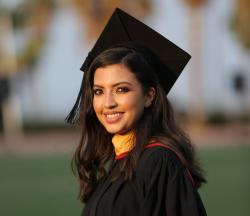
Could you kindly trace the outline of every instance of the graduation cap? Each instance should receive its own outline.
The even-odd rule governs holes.
[[[122,10],[117,7],[113,13],[91,51],[88,54],[88,55],[80,69],[84,72],[86,72],[94,59],[103,51],[118,45],[127,46],[124,44],[132,45],[130,44],[135,44],[145,48],[151,52],[156,58],[159,66],[157,72],[160,81],[166,93],[167,94],[181,73],[183,69],[190,59],[191,57],[189,54],[167,39],[151,28]],[[69,115],[67,116],[66,121],[70,123],[74,123],[78,119],[79,115],[79,111],[81,103],[82,98],[81,97],[82,88],[84,87],[82,82],[80,91],[75,104]]]

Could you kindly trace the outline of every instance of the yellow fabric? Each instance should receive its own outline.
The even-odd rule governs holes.
[[[126,152],[127,152],[131,151],[134,147],[134,142],[135,140],[134,133],[135,132],[131,131],[126,134],[122,135],[116,134],[113,136],[112,141],[114,148],[116,156],[118,156]]]

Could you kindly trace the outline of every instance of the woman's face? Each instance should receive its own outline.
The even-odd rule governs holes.
[[[125,66],[121,64],[116,64],[103,67],[99,68],[95,71],[94,78],[93,93],[94,91],[93,107],[97,117],[101,123],[109,133],[114,134],[123,134],[127,132],[132,129],[138,120],[144,112],[144,108],[150,105],[152,101],[154,96],[154,92],[150,91],[146,94],[144,93],[141,85],[133,73]]]

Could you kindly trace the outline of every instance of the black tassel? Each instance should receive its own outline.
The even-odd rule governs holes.
[[[83,83],[83,79],[82,81],[79,93],[78,94],[76,101],[72,109],[68,115],[65,119],[66,122],[70,124],[74,124],[78,122],[80,114],[81,105],[82,101],[82,97]]]
[[[78,95],[77,99],[72,109],[68,115],[65,119],[66,122],[70,124],[74,124],[79,123],[80,112],[81,108],[82,100],[83,80],[82,81],[81,86]],[[88,55],[82,65],[80,69],[81,71],[86,72],[88,69],[93,60],[93,58],[91,52],[89,52]]]

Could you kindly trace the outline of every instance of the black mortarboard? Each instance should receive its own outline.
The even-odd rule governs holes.
[[[116,45],[129,43],[129,44],[133,43],[138,44],[143,47],[152,52],[158,58],[161,63],[161,70],[157,71],[160,81],[167,94],[181,73],[186,64],[190,60],[191,56],[183,50],[151,28],[146,25],[120,9],[116,8],[101,34],[92,49],[89,53],[83,64],[80,69],[85,72],[89,67],[93,60],[103,51]],[[77,100],[72,110],[66,119],[70,123],[74,123],[78,118],[81,101],[82,100],[81,95],[83,84],[82,85]]]

